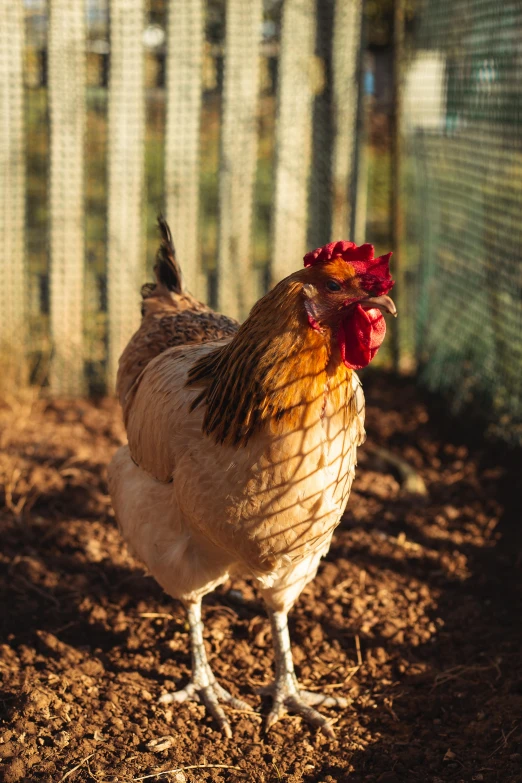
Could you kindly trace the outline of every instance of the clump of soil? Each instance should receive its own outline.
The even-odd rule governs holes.
[[[405,495],[392,468],[363,446],[360,465],[346,514],[316,580],[306,589],[290,617],[297,673],[305,687],[343,695],[351,704],[343,713],[332,710],[337,738],[334,744],[291,715],[265,734],[262,718],[269,706],[254,691],[271,678],[273,661],[268,620],[251,585],[237,580],[206,599],[204,612],[211,662],[220,683],[259,710],[253,716],[229,710],[235,736],[227,741],[197,703],[164,707],[157,702],[161,693],[185,683],[191,666],[184,613],[130,557],[116,530],[105,483],[106,465],[125,436],[116,402],[60,401],[5,405],[0,411],[0,469],[5,505],[1,513],[0,706],[0,766],[4,781],[127,783],[164,770],[197,767],[162,777],[174,781],[251,781],[255,783],[295,783],[491,781],[522,782],[522,541],[520,535],[520,488],[514,457],[465,434],[411,383],[379,375],[367,379],[369,445],[386,448],[408,460],[425,480],[430,495],[425,500]]]

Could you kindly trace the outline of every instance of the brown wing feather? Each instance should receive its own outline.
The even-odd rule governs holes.
[[[117,383],[117,393],[122,405],[129,390],[143,370],[151,360],[169,348],[176,346],[200,344],[232,337],[239,327],[236,321],[209,309],[200,310],[186,309],[172,312],[161,311],[147,315],[143,320],[139,329],[126,347],[120,359]]]

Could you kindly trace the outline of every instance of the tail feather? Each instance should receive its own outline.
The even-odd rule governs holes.
[[[159,215],[157,220],[161,235],[161,243],[157,255],[154,269],[158,285],[162,285],[169,291],[178,294],[183,294],[185,291],[181,269],[176,258],[176,253],[170,229],[167,222],[163,216]]]

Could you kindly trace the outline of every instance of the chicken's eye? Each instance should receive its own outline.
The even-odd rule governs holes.
[[[337,281],[333,280],[328,280],[326,283],[326,288],[330,291],[334,292],[339,291],[341,290],[341,286]]]

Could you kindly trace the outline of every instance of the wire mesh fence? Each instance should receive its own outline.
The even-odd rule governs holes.
[[[4,247],[0,259],[2,279],[2,355],[11,354],[19,365],[27,357],[29,377],[57,395],[111,389],[120,352],[139,321],[139,286],[149,278],[158,241],[155,219],[161,210],[171,224],[189,289],[202,299],[241,319],[270,283],[293,271],[310,245],[350,236],[362,0],[140,0],[0,0],[0,163],[0,233]]]
[[[404,87],[404,123],[407,145],[403,184],[406,222],[405,253],[410,284],[409,307],[415,310],[415,350],[421,378],[432,389],[447,394],[456,412],[467,406],[489,417],[491,431],[512,443],[522,444],[522,218],[522,81],[522,5],[517,1],[489,2],[482,0],[426,0],[418,11]]]

